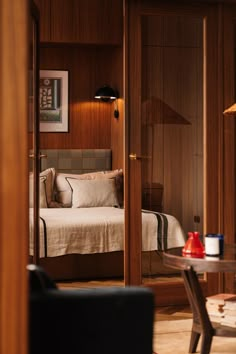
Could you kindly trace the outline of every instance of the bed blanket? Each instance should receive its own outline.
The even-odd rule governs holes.
[[[68,254],[87,254],[111,252],[120,251],[124,250],[124,209],[112,207],[94,207],[92,208],[50,208],[40,209],[40,257],[51,257],[60,256]],[[184,246],[186,238],[181,226],[177,219],[170,215],[142,210],[142,251],[164,250],[168,248]],[[30,255],[33,254],[32,226],[31,225],[30,240]]]

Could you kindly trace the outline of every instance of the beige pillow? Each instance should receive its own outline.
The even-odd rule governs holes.
[[[116,187],[118,202],[119,202],[119,206],[122,207],[124,203],[124,196],[123,177],[123,170],[121,169],[116,169],[118,170],[109,171],[105,171],[103,175],[101,176],[99,175],[95,178],[114,178]]]
[[[72,193],[70,185],[68,183],[67,178],[74,178],[80,180],[87,180],[102,179],[115,178],[115,181],[118,193],[118,200],[120,205],[124,204],[123,203],[123,174],[122,170],[119,169],[111,171],[101,171],[82,174],[57,173],[56,172],[55,181],[55,198],[56,202],[60,203],[61,206],[67,207],[71,207],[72,203]]]
[[[55,177],[55,168],[48,168],[40,173],[40,177],[45,177],[45,181],[46,195],[47,204],[50,208],[50,206],[53,201],[53,192]]]
[[[83,180],[70,178],[66,178],[72,190],[72,208],[87,207],[93,207],[118,206],[118,203],[116,191],[115,180],[113,179],[103,179]]]
[[[39,194],[39,207],[42,208],[47,208],[46,188],[46,177],[40,177],[39,188],[40,193]],[[29,205],[32,209],[34,200],[33,189],[33,174],[31,174],[30,177],[29,184],[30,182],[29,191]]]

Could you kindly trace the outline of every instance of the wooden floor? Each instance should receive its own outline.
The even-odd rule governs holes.
[[[165,307],[155,307],[155,316],[154,321],[168,321],[180,319],[187,319],[192,318],[192,314],[191,310],[189,306],[169,306]],[[123,287],[124,285],[123,280],[117,279],[118,280],[111,279],[113,280],[79,281],[74,282],[72,281],[57,282],[57,286],[62,289],[84,289],[101,287],[106,286],[112,286]],[[164,279],[161,280],[164,281]]]
[[[116,279],[112,278],[114,279],[91,280],[73,281],[64,281],[57,282],[58,287],[63,288],[90,288],[108,286],[112,286],[123,287],[124,285],[123,279]],[[182,277],[176,276],[170,276],[166,277],[160,276],[162,277],[149,277],[143,278],[143,283],[146,284],[156,282],[162,282],[169,281],[167,282],[176,281],[183,281]]]
[[[156,307],[155,310],[155,316],[154,321],[169,321],[181,319],[187,319],[192,318],[192,312],[190,308],[190,306],[171,306],[167,307]]]

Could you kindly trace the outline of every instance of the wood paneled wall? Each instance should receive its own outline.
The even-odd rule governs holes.
[[[122,45],[123,37],[122,17],[123,9],[123,0],[109,0],[35,0],[38,6],[42,17],[41,36],[41,41],[45,42],[74,43],[93,44]]]
[[[74,1],[70,0],[66,2],[62,0],[36,0],[40,10],[41,39],[40,58],[40,69],[48,70],[52,69],[69,71],[69,133],[41,133],[40,144],[41,148],[112,148],[113,154],[113,168],[123,168],[123,49],[122,45],[123,35],[122,0],[115,0],[110,7],[110,1],[104,0]],[[94,99],[95,90],[107,83],[119,92],[118,104],[120,115],[118,121],[114,117],[114,103],[104,103]]]
[[[65,70],[69,71],[69,133],[41,133],[41,148],[110,148],[111,144],[111,124],[113,103],[104,103],[94,99],[96,89],[101,86],[108,83],[116,88],[120,85],[112,78],[112,69],[113,61],[116,60],[115,49],[114,52],[109,48],[103,47],[94,47],[90,48],[64,45],[55,47],[42,47],[40,51],[40,68],[48,70],[50,69]],[[108,65],[103,65],[105,61]]]

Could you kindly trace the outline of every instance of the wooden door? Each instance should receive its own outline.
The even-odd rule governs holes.
[[[149,32],[160,34],[159,21],[155,21],[155,16],[162,16],[167,22],[176,21],[181,17],[190,22],[197,20],[201,22],[202,39],[202,71],[198,74],[202,75],[202,127],[203,133],[201,142],[202,146],[203,160],[202,167],[203,193],[198,197],[202,204],[203,221],[202,234],[213,232],[222,232],[223,225],[221,220],[220,207],[222,202],[220,192],[220,174],[216,172],[221,170],[222,165],[221,148],[219,144],[219,138],[222,133],[222,107],[215,105],[215,99],[220,97],[222,93],[219,83],[218,38],[218,10],[217,5],[208,7],[203,4],[194,6],[176,4],[171,2],[167,4],[153,1],[129,1],[126,6],[127,22],[126,41],[126,99],[127,138],[126,161],[126,232],[129,236],[126,241],[126,263],[125,267],[127,283],[132,284],[142,284],[141,236],[141,206],[142,168],[143,158],[131,161],[129,157],[130,153],[135,153],[139,156],[143,155],[141,140],[143,129],[141,125],[142,119],[142,103],[143,91],[142,62],[144,57],[143,48],[143,32],[142,24],[148,17],[153,19],[149,22]],[[186,301],[185,292],[182,282],[172,283],[150,284],[158,295],[156,303],[163,304],[178,301]],[[218,291],[218,275],[210,274],[205,276],[202,282],[208,293]],[[191,34],[179,31],[174,34],[182,37],[176,39],[180,41]],[[184,98],[177,91],[171,94],[174,99],[176,94],[184,103]],[[199,85],[197,81],[192,80],[192,85]],[[166,55],[165,64],[170,59]],[[191,204],[196,202],[192,196]],[[178,62],[175,69],[178,70]],[[189,101],[185,105],[189,107]],[[172,86],[168,86],[171,91]],[[185,232],[192,231],[186,229]],[[178,87],[173,86],[174,90]]]
[[[0,125],[0,193],[1,197],[0,204],[0,353],[27,354],[28,298],[28,281],[26,267],[28,260],[29,212],[28,199],[29,195],[28,158],[28,50],[28,16],[29,12],[28,1],[22,0],[19,5],[19,0],[1,0],[0,5],[0,17],[1,31],[0,50],[1,54],[0,63],[1,80],[0,85],[0,110],[1,114]]]

